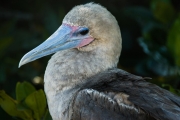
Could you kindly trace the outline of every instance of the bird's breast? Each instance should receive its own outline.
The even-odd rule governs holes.
[[[73,98],[76,93],[82,86],[81,85],[80,87],[81,83],[86,83],[87,78],[88,78],[102,71],[104,71],[114,66],[116,64],[106,64],[107,59],[101,60],[102,59],[99,55],[88,53],[83,53],[78,51],[74,49],[70,50],[57,52],[54,56],[53,54],[52,58],[49,61],[46,69],[44,78],[45,86],[45,91],[51,116],[52,116],[54,120],[62,118],[66,118],[70,115],[69,111],[71,111],[69,106],[71,105],[71,102]]]

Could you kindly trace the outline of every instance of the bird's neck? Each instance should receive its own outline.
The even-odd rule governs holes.
[[[59,119],[58,116],[56,115],[59,115],[66,111],[66,106],[67,108],[71,101],[71,99],[75,93],[82,86],[79,86],[81,83],[86,82],[86,79],[98,73],[106,70],[110,68],[116,67],[117,63],[118,60],[113,60],[116,58],[111,58],[111,55],[110,55],[103,53],[103,55],[102,56],[102,51],[90,52],[81,52],[75,49],[71,49],[71,50],[62,51],[58,52],[54,55],[52,57],[50,60],[46,69],[45,75],[44,80],[45,78],[45,90],[51,115],[52,115],[52,117]]]

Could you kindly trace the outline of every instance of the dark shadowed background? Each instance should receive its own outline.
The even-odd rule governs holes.
[[[180,83],[180,0],[105,0],[97,0],[93,1],[87,0],[77,0],[75,1],[69,0],[1,0],[0,2],[0,90],[5,90],[7,94],[14,98],[15,98],[15,88],[17,82],[29,81],[38,89],[43,89],[43,78],[45,69],[50,56],[45,57],[25,65],[18,69],[18,64],[23,55],[44,41],[61,25],[63,18],[69,10],[76,5],[92,2],[98,3],[106,7],[116,18],[119,24],[121,31],[123,42],[123,47],[118,67],[134,74],[151,77],[154,79],[148,80],[179,95]],[[7,120],[14,119],[0,108],[0,120]]]

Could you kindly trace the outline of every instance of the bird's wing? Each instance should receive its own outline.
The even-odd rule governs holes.
[[[133,75],[129,73],[119,69],[113,69],[94,76],[87,81],[83,86],[84,88],[78,92],[76,97],[73,102],[74,110],[73,117],[79,117],[79,120],[83,119],[88,120],[90,119],[95,120],[102,120],[131,119],[151,119],[151,117],[162,120],[180,120],[180,97],[173,94],[168,91],[148,82],[142,77]]]
[[[73,112],[71,119],[74,120],[146,120],[148,119],[148,115],[145,114],[145,112],[137,107],[135,107],[132,103],[127,100],[127,95],[123,93],[105,92],[100,92],[96,90],[92,89],[84,89],[80,91],[79,91],[75,98],[73,102]]]
[[[112,69],[114,70],[110,70],[106,73],[107,74],[101,73],[105,75],[98,75],[102,77],[100,78],[107,82],[100,82],[100,83],[93,86],[92,88],[101,92],[102,91],[107,91],[122,92],[128,95],[130,95],[129,96],[128,100],[148,113],[152,116],[157,119],[168,120],[180,120],[180,97],[177,96],[166,90],[159,87],[158,86],[148,82],[142,77],[133,75],[125,71],[118,69]]]

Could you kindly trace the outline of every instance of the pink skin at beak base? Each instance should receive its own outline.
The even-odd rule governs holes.
[[[92,37],[88,37],[88,38],[82,40],[81,42],[77,47],[77,48],[82,47],[88,44],[94,40]]]
[[[88,44],[94,40],[94,38],[90,36],[87,38],[82,40],[78,46],[75,47],[78,48],[79,48],[84,46]],[[72,32],[74,32],[80,27],[76,26],[73,26],[66,23],[63,23],[63,24],[68,26],[72,28]]]

